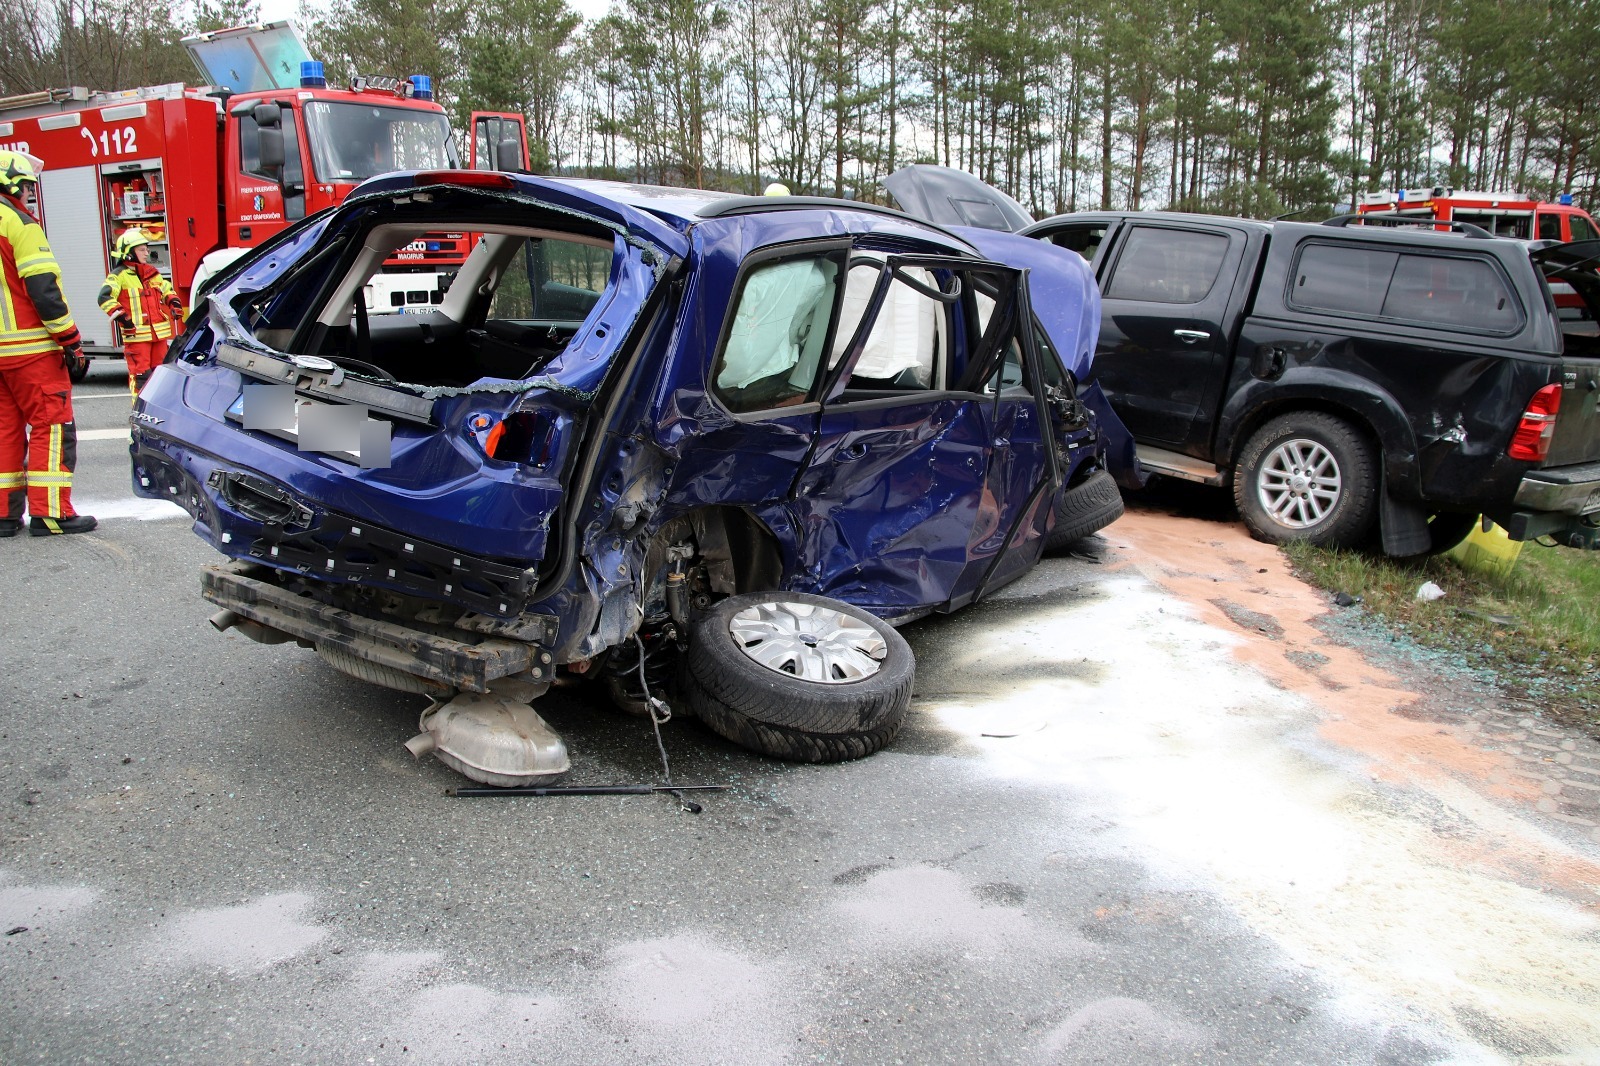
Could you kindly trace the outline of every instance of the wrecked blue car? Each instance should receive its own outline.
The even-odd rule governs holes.
[[[1098,335],[1099,295],[1082,258],[1006,232],[946,229],[873,205],[802,197],[760,197],[454,170],[373,179],[341,206],[302,222],[227,271],[135,405],[132,450],[135,491],[182,504],[199,534],[231,560],[205,570],[202,594],[220,608],[212,622],[266,643],[297,642],[348,675],[434,698],[410,747],[487,784],[539,783],[568,769],[566,746],[532,708],[552,682],[588,678],[624,707],[647,711],[662,695],[736,743],[779,758],[822,762],[865,756],[892,741],[909,708],[914,661],[895,625],[972,603],[1027,571],[1046,552],[1093,533],[1122,513],[1100,423],[1077,392]],[[473,235],[474,248],[447,288],[416,305],[371,307],[372,281],[387,259],[444,231]]]

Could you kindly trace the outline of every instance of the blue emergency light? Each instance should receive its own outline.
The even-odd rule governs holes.
[[[433,93],[431,76],[426,75],[414,74],[409,79],[413,87],[412,98],[422,100],[433,100]]]
[[[1564,206],[1570,206],[1573,202],[1573,197],[1571,193],[1561,193],[1558,198],[1558,203]]]
[[[307,60],[300,63],[300,85],[305,88],[326,88],[327,83],[322,62]]]

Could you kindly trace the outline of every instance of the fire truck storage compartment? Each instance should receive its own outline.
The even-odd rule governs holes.
[[[127,230],[137,228],[150,240],[149,250],[150,262],[171,280],[171,258],[168,241],[163,172],[159,159],[101,165],[103,204],[111,223],[106,236],[109,248]]]
[[[98,294],[109,268],[106,252],[105,224],[100,206],[99,175],[94,165],[52,169],[48,165],[41,176],[41,208],[50,246],[62,269],[63,293],[78,325],[86,348],[111,348],[117,343],[110,320],[98,307]]]

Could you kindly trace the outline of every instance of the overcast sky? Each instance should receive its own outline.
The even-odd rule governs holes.
[[[288,20],[295,19],[300,9],[300,0],[260,0],[261,19],[265,21]],[[567,0],[587,20],[596,19],[604,15],[610,6],[610,0]],[[316,0],[309,0],[315,8],[324,6]]]

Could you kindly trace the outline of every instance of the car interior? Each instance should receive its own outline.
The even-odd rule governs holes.
[[[392,254],[428,230],[422,225],[383,224],[369,229],[346,269],[329,285],[319,277],[309,280],[322,287],[310,314],[296,312],[300,303],[276,298],[295,284],[292,271],[284,283],[257,297],[253,322],[256,339],[283,352],[324,357],[359,375],[425,386],[464,387],[486,378],[519,380],[538,373],[566,348],[610,281],[616,246],[610,233],[579,233],[532,227],[473,226],[478,240],[437,304],[407,307],[404,313],[376,313],[370,306],[370,281]]]

